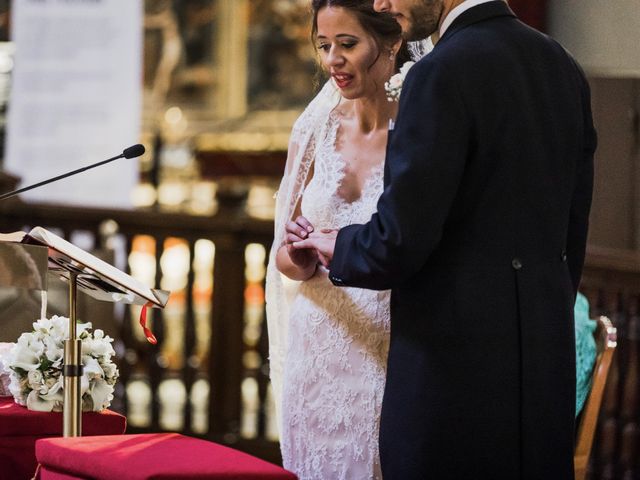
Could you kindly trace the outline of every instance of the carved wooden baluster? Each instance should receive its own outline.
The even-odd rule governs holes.
[[[601,409],[600,419],[603,424],[600,434],[599,463],[602,469],[600,478],[608,480],[617,478],[616,471],[620,429],[619,414],[621,387],[623,380],[621,365],[621,349],[617,349],[614,355]],[[623,325],[623,318],[619,311],[620,302],[619,293],[605,291],[602,295],[602,313],[609,316],[619,333]]]
[[[167,364],[166,360],[162,354],[162,345],[165,337],[163,329],[164,325],[162,309],[148,308],[147,312],[148,318],[153,327],[152,329],[157,341],[157,345],[146,345],[150,351],[149,378],[152,398],[151,407],[151,427],[152,431],[156,431],[160,430],[160,413],[161,407],[159,393],[159,386],[162,380],[164,369]],[[161,259],[164,248],[164,239],[156,236],[155,241],[155,253],[156,267],[155,286],[161,285],[162,278]]]
[[[639,350],[640,334],[640,317],[638,317],[638,307],[637,300],[629,295],[627,304],[629,305],[628,312],[629,316],[626,340],[626,370],[621,408],[621,420],[624,425],[623,429],[620,456],[622,479],[629,479],[636,478],[637,458],[638,441],[640,433],[638,426],[638,407],[640,396],[638,377],[640,373],[640,354]]]
[[[236,236],[230,234],[215,237],[216,252],[214,262],[214,289],[211,319],[211,340],[208,370],[209,370],[211,390],[209,406],[209,432],[213,438],[219,438],[226,443],[235,443],[239,437],[242,402],[241,393],[241,386],[243,375],[242,357],[243,353],[244,303],[244,289],[245,285],[244,270],[245,242]]]
[[[622,439],[620,451],[620,462],[621,466],[620,470],[621,474],[619,477],[623,480],[633,480],[637,479],[637,475],[635,474],[637,461],[636,459],[639,434],[637,422],[625,423],[622,434]]]
[[[116,340],[117,350],[121,350],[122,356],[118,364],[120,376],[116,386],[116,395],[120,397],[122,412],[126,417],[129,409],[129,400],[125,390],[128,384],[131,376],[132,366],[136,364],[138,358],[136,346],[137,342],[133,332],[131,318],[131,307],[127,303],[124,307],[123,316],[120,323],[118,340]],[[125,273],[131,274],[131,268],[129,262],[129,257],[131,253],[133,244],[133,238],[130,234],[126,236],[126,260]]]
[[[257,373],[259,403],[257,433],[259,439],[264,439],[266,434],[267,406],[267,392],[269,384],[269,367],[268,363],[269,353],[268,332],[266,318],[266,311],[264,303],[262,309],[262,317],[260,339],[257,346],[261,359],[261,365]],[[264,291],[266,279],[263,279],[262,286]],[[269,246],[265,245],[266,252],[269,252]]]
[[[197,372],[198,366],[198,359],[195,352],[196,338],[196,333],[194,309],[194,284],[195,274],[193,268],[193,263],[195,255],[195,241],[189,239],[189,267],[185,297],[186,299],[186,311],[184,341],[184,363],[182,375],[186,393],[186,401],[183,414],[184,419],[183,426],[184,433],[192,434],[192,412],[191,393]]]
[[[617,422],[615,418],[611,417],[601,422],[602,426],[599,432],[600,436],[600,452],[599,464],[600,468],[599,475],[594,478],[613,480],[616,478],[615,471],[615,464],[613,460],[616,450],[616,444]]]
[[[588,285],[581,285],[580,290],[579,290],[587,299],[589,304],[590,310],[589,314],[590,318],[596,318],[598,315],[598,297],[599,293],[598,289]]]

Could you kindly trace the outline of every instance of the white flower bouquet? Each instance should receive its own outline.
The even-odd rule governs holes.
[[[387,93],[387,98],[389,102],[397,101],[399,100],[402,88],[406,75],[410,69],[415,63],[414,61],[407,61],[401,66],[399,73],[397,73],[390,78],[389,81],[385,82],[385,90]]]
[[[69,320],[64,317],[54,316],[49,319],[41,319],[33,323],[33,331],[21,335],[16,343],[4,356],[2,360],[5,370],[9,371],[10,381],[9,388],[16,403],[37,411],[62,411],[63,403],[63,387],[64,383],[62,374],[64,341],[67,337]],[[83,372],[81,383],[82,407],[83,411],[101,411],[109,406],[113,398],[114,386],[119,374],[118,370],[111,358],[116,354],[111,344],[114,340],[98,329],[91,333],[91,323],[84,323],[77,326],[77,337],[81,340]]]

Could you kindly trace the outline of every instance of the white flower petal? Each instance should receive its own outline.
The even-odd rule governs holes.
[[[28,409],[35,411],[50,412],[54,410],[55,402],[51,400],[46,400],[42,399],[40,395],[34,390],[29,393],[26,403]]]
[[[39,390],[40,387],[43,380],[43,376],[41,371],[36,369],[28,372],[27,377],[29,385],[29,387],[35,390]]]
[[[90,379],[97,377],[104,377],[104,372],[97,360],[95,358],[88,356],[84,356],[82,362],[83,360],[83,369],[86,376]]]
[[[109,406],[111,401],[113,398],[114,387],[108,384],[102,379],[95,379],[89,393],[91,397],[93,405],[92,408],[93,411],[100,411]]]

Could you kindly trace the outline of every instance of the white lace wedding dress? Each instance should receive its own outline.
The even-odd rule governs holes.
[[[281,444],[284,466],[298,475],[300,479],[339,479],[352,480],[381,478],[378,448],[378,432],[389,340],[389,291],[380,292],[355,288],[337,288],[330,283],[325,268],[319,267],[314,276],[301,284],[289,308],[288,337],[283,370],[281,418]],[[339,124],[338,114],[330,113],[325,136],[316,140],[313,176],[304,190],[301,202],[302,214],[317,228],[338,228],[355,223],[366,223],[375,211],[377,200],[383,190],[383,165],[374,168],[364,185],[361,197],[350,203],[341,198],[338,191],[344,171],[345,163],[335,147]]]

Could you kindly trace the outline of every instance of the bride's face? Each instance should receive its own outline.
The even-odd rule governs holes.
[[[324,7],[318,12],[316,45],[323,65],[328,71],[343,97],[350,99],[378,96],[384,89],[384,83],[389,79],[393,72],[394,61],[390,57],[390,49],[381,51],[374,38],[360,24],[355,14],[342,7]]]

